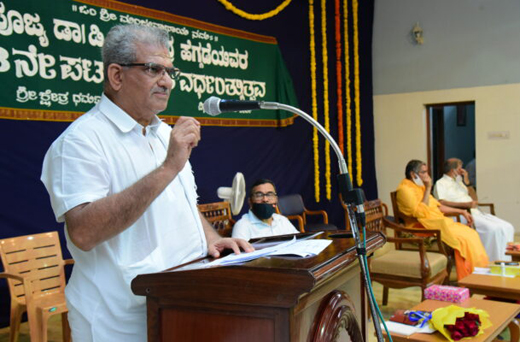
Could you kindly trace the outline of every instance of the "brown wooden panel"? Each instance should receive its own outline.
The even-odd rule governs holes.
[[[223,315],[217,312],[206,312],[191,310],[170,309],[162,311],[162,341],[176,341],[195,342],[199,341],[230,342],[262,342],[275,340],[275,323],[272,318],[227,314]]]

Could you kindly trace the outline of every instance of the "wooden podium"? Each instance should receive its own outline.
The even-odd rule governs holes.
[[[132,289],[135,294],[147,297],[148,341],[184,341],[266,342],[271,341],[344,341],[347,335],[354,341],[366,340],[366,330],[367,306],[353,239],[349,238],[330,238],[331,232],[327,232],[317,237],[332,239],[332,243],[317,256],[308,258],[282,257],[261,258],[238,266],[215,267],[203,268],[208,259],[180,267],[153,274],[138,275],[132,282]],[[367,255],[385,243],[384,234],[367,232]]]

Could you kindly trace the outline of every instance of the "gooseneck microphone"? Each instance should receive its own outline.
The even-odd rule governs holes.
[[[356,242],[356,249],[363,276],[363,279],[369,300],[369,304],[378,341],[384,341],[379,321],[380,317],[376,308],[376,303],[371,290],[370,292],[370,281],[368,275],[368,268],[366,256],[366,246],[361,242],[358,225],[365,226],[365,219],[364,204],[365,198],[362,188],[353,189],[350,177],[348,173],[347,165],[340,149],[336,142],[323,126],[308,114],[294,107],[276,102],[252,101],[230,100],[224,100],[213,96],[204,101],[204,112],[212,116],[215,116],[225,112],[231,112],[247,110],[265,109],[270,110],[284,110],[298,115],[315,127],[324,137],[330,144],[338,159],[340,173],[338,176],[338,186],[342,201],[346,204],[351,228],[352,234]]]
[[[214,96],[213,96],[204,101],[204,112],[212,116],[215,116],[225,112],[234,112],[239,111],[250,110],[261,109],[260,102],[256,101],[229,100],[224,100]]]

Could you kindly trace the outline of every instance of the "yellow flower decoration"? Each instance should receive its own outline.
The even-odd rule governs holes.
[[[322,49],[323,77],[323,90],[324,102],[323,106],[324,118],[324,127],[327,132],[330,132],[329,107],[329,89],[328,85],[329,81],[328,76],[328,61],[327,38],[327,33],[326,26],[327,22],[326,17],[326,0],[321,0],[321,17]],[[328,141],[325,141],[325,167],[326,193],[326,197],[329,201],[331,198],[331,174],[330,145]]]
[[[359,63],[359,48],[358,25],[358,0],[353,0],[354,41],[354,52],[355,56],[354,61],[355,85],[355,95],[356,117],[356,177],[357,185],[360,186],[363,184],[362,173],[362,166],[361,143],[361,133],[360,110],[360,86]]]
[[[277,15],[290,4],[292,0],[285,0],[275,9],[263,14],[251,14],[237,8],[227,0],[217,0],[224,5],[226,9],[243,18],[251,20],[262,20],[270,18]]]
[[[315,48],[314,15],[314,0],[309,0],[309,20],[310,42],[310,63],[312,107],[312,115],[315,120],[318,120],[317,109],[317,96],[316,73],[316,57]],[[314,165],[314,175],[315,179],[314,183],[315,189],[315,198],[316,202],[320,202],[320,180],[319,157],[318,131],[315,127],[313,130],[313,143]]]
[[[345,52],[345,78],[346,86],[345,84],[346,104],[346,129],[347,151],[347,163],[349,172],[349,176],[352,182],[352,137],[352,122],[351,117],[352,113],[351,108],[350,76],[350,65],[349,61],[350,55],[349,45],[348,24],[348,0],[344,0],[343,4],[344,14],[344,30]]]

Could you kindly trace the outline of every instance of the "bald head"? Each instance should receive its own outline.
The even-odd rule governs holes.
[[[443,167],[443,171],[445,174],[449,174],[451,171],[456,169],[460,166],[462,166],[462,162],[460,159],[456,158],[450,158],[445,161]]]

